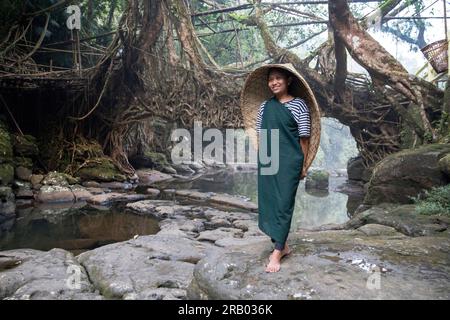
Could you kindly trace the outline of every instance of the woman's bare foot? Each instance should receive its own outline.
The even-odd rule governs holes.
[[[286,243],[284,249],[280,251],[280,250],[275,249],[272,253],[269,258],[269,263],[266,268],[265,272],[278,272],[280,269],[281,263],[281,259],[285,256],[290,254],[292,252],[291,251]]]
[[[291,253],[291,249],[289,248],[287,243],[286,243],[284,248],[281,252],[281,256],[280,260],[285,256],[289,255]],[[273,254],[273,251],[272,253],[269,257],[269,263]]]
[[[282,255],[282,251],[275,249],[271,255],[269,260],[269,264],[267,266],[265,271],[268,272],[278,272],[280,269],[280,263]]]

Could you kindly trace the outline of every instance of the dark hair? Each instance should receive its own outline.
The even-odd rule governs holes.
[[[270,67],[268,70],[267,77],[267,81],[268,81],[270,73],[273,71],[277,71],[282,73],[286,78],[292,77],[292,81],[291,82],[288,86],[288,93],[291,94],[292,94],[291,90],[292,92],[291,86],[295,79],[296,78],[294,74],[290,72],[290,71],[283,68],[277,67]]]

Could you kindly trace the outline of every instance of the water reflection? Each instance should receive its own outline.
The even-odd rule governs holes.
[[[29,248],[41,250],[49,250],[53,248],[62,248],[76,254],[115,242],[128,240],[137,234],[142,235],[156,234],[159,230],[158,221],[154,218],[136,215],[123,210],[123,204],[116,204],[110,208],[104,207],[95,208],[85,204],[76,204],[72,207],[65,204],[56,204],[21,208],[17,209],[17,217],[11,229],[0,235],[0,250],[5,250],[21,248]]]
[[[353,212],[362,200],[361,196],[350,197],[346,194],[337,191],[338,187],[347,181],[347,177],[342,177],[330,176],[328,190],[321,190],[305,189],[305,180],[301,180],[297,191],[294,213],[291,226],[292,231],[298,228],[310,228],[332,223],[342,223],[347,221]],[[253,202],[257,203],[257,176],[256,171],[246,172],[235,172],[224,171],[217,174],[204,177],[190,183],[188,187],[204,192],[223,192],[235,195],[247,196]]]

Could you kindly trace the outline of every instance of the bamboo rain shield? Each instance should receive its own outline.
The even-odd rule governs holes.
[[[261,230],[277,242],[284,243],[287,239],[290,228],[295,202],[295,198],[300,179],[301,171],[303,166],[304,156],[303,152],[299,143],[298,126],[294,118],[289,109],[274,96],[266,102],[262,117],[258,153],[258,208],[259,212],[258,225]],[[275,143],[271,139],[273,129],[278,129],[279,137],[279,163],[278,172],[270,175],[261,174],[261,168],[266,167],[270,167],[273,160],[266,164],[261,163],[260,155],[262,143],[267,143],[267,156],[272,159],[272,144]],[[263,141],[262,133],[265,128],[267,131],[267,141]],[[277,149],[273,148],[275,153]]]

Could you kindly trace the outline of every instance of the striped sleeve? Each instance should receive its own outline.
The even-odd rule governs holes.
[[[298,131],[299,137],[310,137],[311,133],[311,125],[310,112],[308,107],[303,99],[298,98],[289,102],[289,108],[291,111],[298,126]]]
[[[261,128],[262,118],[264,110],[265,104],[267,100],[260,104],[260,106],[257,117],[256,126],[256,130],[259,135],[259,133]]]

